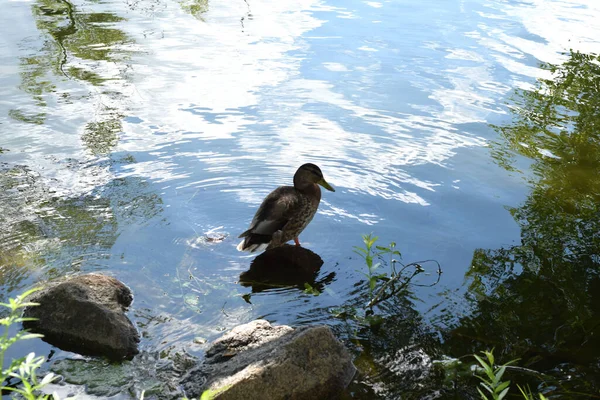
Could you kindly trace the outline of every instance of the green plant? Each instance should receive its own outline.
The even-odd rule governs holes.
[[[393,248],[397,245],[392,241],[388,247],[378,246],[375,244],[379,237],[369,234],[362,236],[364,247],[354,246],[354,252],[360,256],[365,260],[368,269],[367,273],[364,273],[367,279],[370,295],[373,296],[376,287],[379,281],[389,281],[388,273],[376,273],[376,270],[383,264],[380,262],[374,262],[382,256],[388,254],[390,255],[390,265],[393,273],[395,273],[395,265],[397,261],[391,257],[395,255],[401,258],[401,253]]]
[[[442,368],[444,372],[445,384],[449,386],[455,385],[459,381],[468,382],[467,385],[471,388],[472,377],[475,376],[481,381],[477,389],[482,400],[501,400],[506,396],[510,390],[510,381],[504,379],[504,374],[507,370],[517,373],[521,376],[526,375],[535,376],[543,381],[547,377],[542,373],[526,368],[513,365],[518,360],[513,360],[505,364],[496,366],[493,351],[481,351],[485,357],[474,355],[465,355],[458,358],[452,358],[447,356],[443,356],[438,360],[434,360],[433,364]],[[544,395],[539,394],[539,399],[534,396],[528,386],[526,390],[517,385],[518,388],[525,400],[548,400]],[[465,359],[471,359],[471,356],[475,358],[479,365],[465,362]]]
[[[367,272],[363,274],[366,276],[369,290],[369,300],[366,307],[372,311],[375,306],[401,293],[412,281],[418,275],[426,271],[421,264],[431,262],[436,264],[438,277],[434,283],[427,285],[412,284],[415,286],[433,286],[438,283],[442,272],[439,263],[433,260],[428,260],[410,263],[405,265],[399,260],[402,256],[400,252],[395,249],[396,243],[392,242],[387,246],[380,246],[376,244],[378,237],[370,234],[362,236],[364,247],[355,246],[354,251],[364,259],[367,266]],[[386,264],[390,267],[388,272],[377,272],[377,270]],[[382,257],[389,256],[389,261],[386,262]],[[399,259],[394,259],[395,255]],[[397,265],[401,266],[397,270]]]
[[[42,400],[49,399],[50,395],[39,394],[41,389],[55,379],[54,374],[50,373],[46,374],[41,381],[38,379],[37,371],[44,362],[44,357],[36,357],[33,352],[24,357],[12,360],[8,368],[4,369],[5,353],[10,346],[19,341],[42,337],[43,335],[28,332],[25,330],[21,330],[11,337],[9,331],[12,325],[21,323],[33,319],[21,317],[22,308],[39,305],[37,303],[27,302],[26,299],[30,294],[40,289],[31,289],[13,299],[11,298],[8,303],[0,303],[0,306],[8,308],[8,315],[0,319],[0,324],[5,327],[4,333],[0,338],[0,378],[2,383],[1,390],[13,392],[13,397],[20,394],[19,398],[23,398],[29,400]],[[15,385],[6,386],[5,383],[12,378],[17,379],[20,384],[19,386]],[[54,393],[53,398],[58,400],[58,396]]]
[[[500,366],[496,366],[493,354],[493,350],[489,351],[481,351],[485,355],[485,359],[477,355],[472,355],[478,362],[480,366],[473,365],[472,368],[475,368],[484,373],[483,375],[474,375],[481,380],[480,384],[487,392],[483,392],[479,387],[477,388],[482,400],[502,400],[507,394],[510,388],[510,381],[502,379],[507,369],[523,373],[532,374],[538,376],[544,376],[536,371],[521,367],[512,366],[517,360],[512,360]],[[517,386],[525,400],[536,400],[530,389],[524,389],[518,385]],[[547,400],[546,396],[540,393],[539,400]]]
[[[522,386],[516,385],[523,396],[524,399],[529,400],[535,400],[535,396],[532,394],[530,389],[528,387],[526,390],[521,387]],[[547,399],[544,395],[540,393],[539,396],[539,400],[547,400]]]
[[[516,360],[511,361],[501,366],[495,366],[495,362],[492,349],[492,351],[481,351],[486,356],[487,360],[485,360],[477,355],[473,355],[480,365],[485,375],[475,375],[481,380],[480,384],[488,394],[484,393],[478,386],[478,391],[482,399],[487,400],[502,400],[508,393],[510,386],[510,381],[504,381],[503,376],[506,370],[507,366],[515,362]]]
[[[401,295],[408,296],[407,288],[409,284],[413,286],[433,286],[438,283],[442,272],[439,263],[433,260],[429,260],[404,264],[400,260],[402,256],[396,248],[394,241],[387,246],[377,246],[378,237],[369,234],[362,236],[363,246],[354,246],[354,252],[364,259],[368,271],[362,272],[366,278],[366,290],[363,290],[362,282],[357,283],[358,296],[340,307],[330,310],[336,318],[356,320],[360,324],[366,324],[373,328],[378,327],[384,321],[385,307],[382,307],[382,303],[394,299]],[[430,284],[417,284],[412,281],[418,275],[426,272],[421,264],[425,263],[434,263],[437,268],[437,280]],[[380,312],[375,311],[379,305]],[[383,270],[388,267],[387,271]]]
[[[309,284],[310,283],[305,282],[304,285],[304,293],[309,294],[316,296],[320,295],[321,293],[318,289]]]

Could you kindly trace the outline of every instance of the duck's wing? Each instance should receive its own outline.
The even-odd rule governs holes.
[[[271,237],[276,232],[282,229],[299,208],[301,203],[296,191],[293,187],[285,186],[276,189],[267,196],[257,211],[250,225],[249,229],[240,235],[240,238],[252,235],[258,235]]]

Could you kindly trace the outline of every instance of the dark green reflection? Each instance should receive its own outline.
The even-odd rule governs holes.
[[[494,249],[479,249],[475,251],[471,270],[466,274],[470,281],[468,297],[474,308],[469,316],[461,319],[447,334],[446,344],[455,356],[495,347],[499,360],[521,359],[520,364],[548,374],[542,387],[548,392],[569,393],[570,398],[584,398],[600,389],[600,252],[600,58],[596,55],[571,52],[568,61],[561,65],[546,64],[541,66],[552,73],[552,79],[540,79],[533,91],[519,91],[516,98],[513,123],[495,128],[503,139],[493,147],[494,160],[509,170],[516,171],[517,154],[532,159],[530,182],[532,189],[524,204],[508,210],[521,228],[521,245]]]
[[[92,105],[94,118],[86,126],[83,141],[92,153],[98,155],[107,155],[117,143],[118,133],[122,130],[121,121],[124,111],[106,105],[108,99],[113,103],[123,99],[124,94],[113,91],[105,90],[103,86],[107,81],[122,78],[106,68],[107,63],[124,67],[131,52],[123,48],[134,40],[116,26],[125,19],[112,13],[83,11],[67,0],[37,0],[32,6],[32,14],[39,30],[45,38],[43,47],[30,56],[21,58],[21,89],[32,96],[37,112],[16,109],[10,110],[9,115],[16,120],[27,123],[44,124],[50,113],[48,109],[48,96],[56,96],[59,102],[72,102],[70,93],[66,92],[57,95],[59,82],[70,80],[92,85],[98,89],[83,98],[91,98],[97,93],[97,105]]]

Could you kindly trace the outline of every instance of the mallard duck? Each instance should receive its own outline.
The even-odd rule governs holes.
[[[294,186],[281,186],[270,193],[263,201],[255,215],[248,229],[239,236],[242,240],[236,248],[240,251],[247,251],[251,252],[274,248],[282,245],[293,238],[296,245],[300,245],[298,237],[310,222],[316,213],[321,197],[321,191],[318,184],[330,191],[335,191],[325,180],[319,167],[308,162],[299,167],[294,176],[293,180]]]

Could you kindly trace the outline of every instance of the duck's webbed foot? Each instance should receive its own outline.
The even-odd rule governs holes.
[[[300,246],[299,238],[298,237],[294,237],[294,241],[296,246]]]

